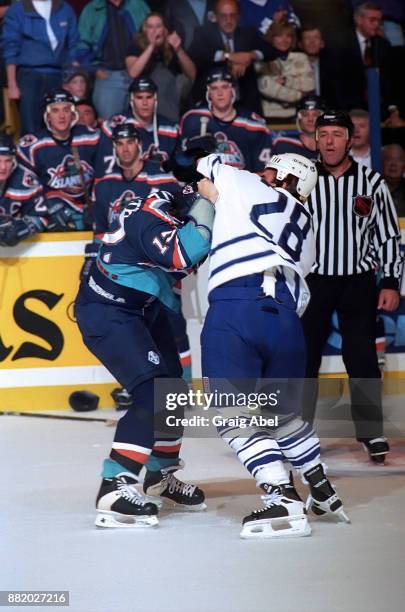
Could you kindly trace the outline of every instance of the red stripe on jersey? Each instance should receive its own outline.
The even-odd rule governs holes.
[[[177,130],[170,131],[168,130],[158,129],[158,135],[166,136],[174,138],[177,138],[178,132]]]
[[[242,127],[247,130],[249,131],[256,132],[261,132],[268,133],[267,127],[259,125],[253,126],[246,122],[239,120],[234,120],[232,124],[233,125],[237,127]]]
[[[153,447],[153,451],[157,451],[163,453],[171,454],[180,451],[182,445],[181,442],[173,446],[160,446],[156,443]]]
[[[132,460],[142,464],[146,463],[149,457],[149,454],[137,452],[137,451],[126,450],[117,448],[114,447],[113,450],[119,454],[131,459]]]

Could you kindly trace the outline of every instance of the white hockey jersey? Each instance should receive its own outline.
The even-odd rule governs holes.
[[[309,301],[310,294],[304,278],[309,273],[315,259],[315,243],[311,215],[304,206],[283,189],[275,189],[269,186],[257,175],[222,164],[220,158],[213,154],[199,160],[197,168],[200,173],[214,182],[219,194],[215,207],[216,211],[213,230],[213,235],[210,258],[208,292],[228,281],[247,275],[264,272],[266,277],[263,286],[265,294],[271,294],[271,285],[267,278],[273,278],[276,270],[281,271],[285,277],[287,285],[297,304],[297,314],[302,315]]]

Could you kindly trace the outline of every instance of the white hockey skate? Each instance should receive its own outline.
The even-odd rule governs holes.
[[[151,527],[159,525],[157,517],[158,509],[157,505],[148,501],[136,488],[137,480],[132,473],[123,472],[113,478],[104,478],[99,491],[96,502],[97,516],[95,522],[95,526],[103,528],[128,528]]]
[[[240,537],[244,539],[279,538],[298,537],[309,536],[311,533],[311,528],[308,521],[304,504],[294,487],[292,477],[289,484],[273,485],[266,484],[260,485],[267,493],[261,497],[264,502],[264,508],[255,511],[243,519],[243,525]]]
[[[325,474],[324,466],[320,463],[306,470],[302,475],[303,482],[309,485],[310,489],[310,493],[307,499],[306,506],[307,510],[311,509],[314,514],[318,516],[327,515],[333,515],[340,521],[347,523],[351,522],[344,510],[342,502],[333,486],[327,478]]]
[[[159,504],[171,508],[190,511],[198,511],[205,510],[207,506],[204,502],[205,497],[203,491],[195,485],[182,482],[174,476],[174,472],[184,467],[184,462],[180,460],[178,465],[167,467],[159,471],[147,471],[144,479],[143,490],[145,494],[145,498],[149,500],[155,500],[153,503]]]

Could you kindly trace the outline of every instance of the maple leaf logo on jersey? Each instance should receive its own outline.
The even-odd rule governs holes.
[[[370,216],[372,209],[374,203],[372,197],[361,195],[353,197],[353,210],[356,215],[360,217],[366,217]]]
[[[66,155],[60,164],[55,168],[48,168],[47,171],[50,177],[48,185],[55,189],[63,191],[67,194],[77,197],[84,195],[82,180],[83,177],[86,186],[89,187],[93,178],[94,170],[86,161],[82,160],[80,162],[82,172],[82,177],[79,172],[76,166],[75,161],[72,155]]]
[[[245,163],[243,155],[241,151],[235,142],[228,139],[225,133],[221,132],[216,132],[214,135],[217,142],[216,147],[216,151],[219,155],[222,163],[241,169],[245,168]]]
[[[129,203],[139,199],[135,192],[131,190],[126,190],[115,200],[110,204],[108,215],[108,220],[110,225],[119,215],[122,211]]]

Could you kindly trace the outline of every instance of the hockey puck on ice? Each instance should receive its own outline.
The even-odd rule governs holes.
[[[69,403],[72,409],[77,412],[83,412],[92,411],[97,409],[99,404],[99,396],[89,391],[83,390],[72,392],[72,394],[69,397]]]

